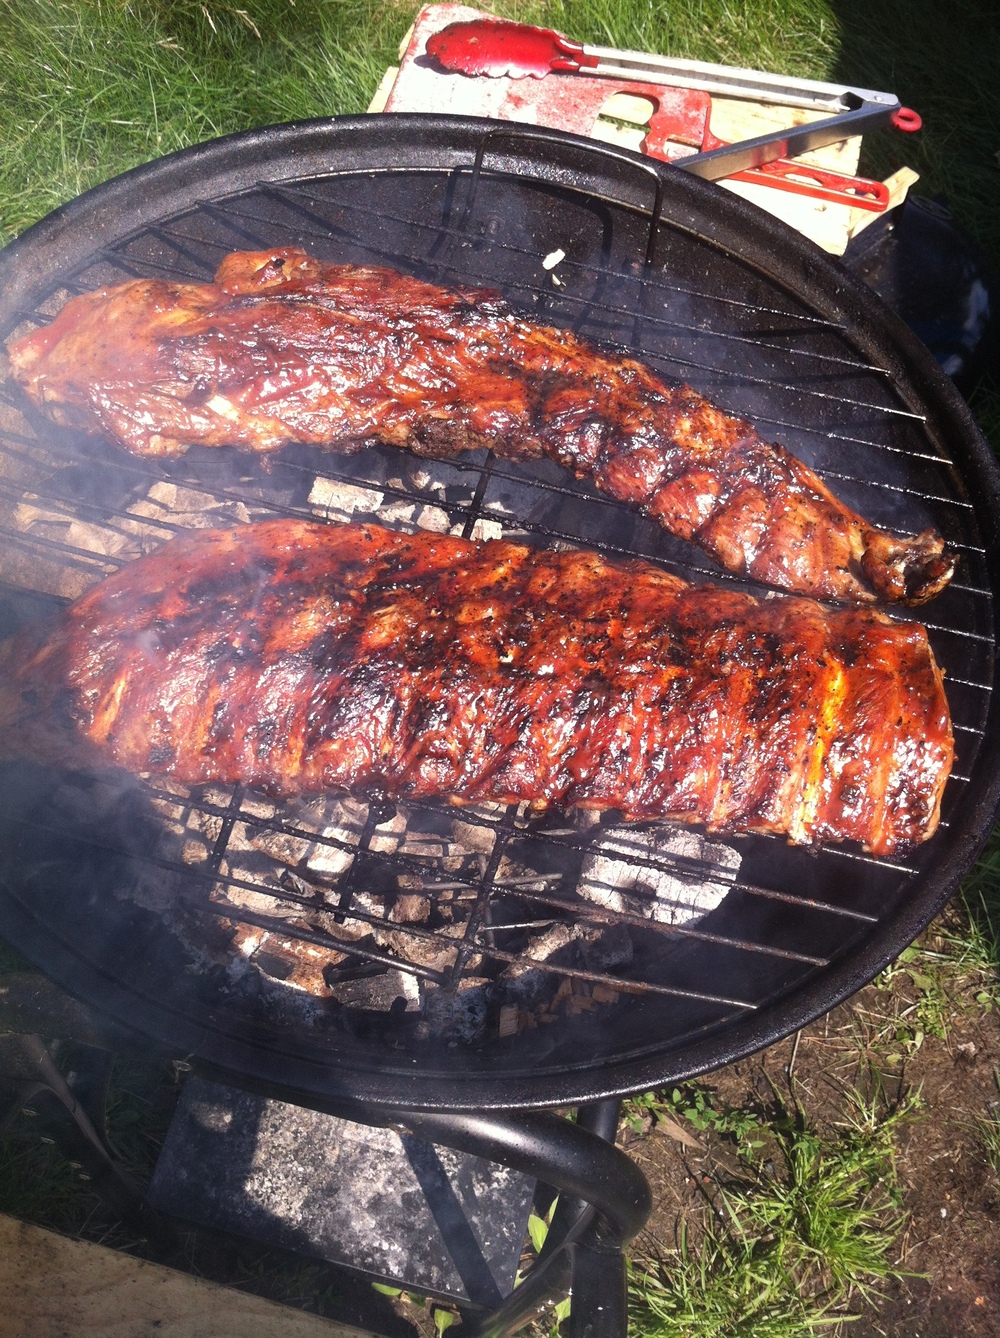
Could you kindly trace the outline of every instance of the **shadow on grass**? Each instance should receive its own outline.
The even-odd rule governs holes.
[[[894,92],[905,106],[913,107],[923,117],[924,128],[912,136],[890,131],[865,136],[864,151],[870,166],[890,169],[904,162],[921,174],[919,193],[932,196],[943,195],[958,220],[990,255],[994,266],[1000,268],[1000,212],[997,208],[1000,179],[996,126],[1000,115],[1000,25],[995,0],[970,0],[966,3],[927,0],[832,0],[832,7],[839,21],[841,46],[833,77],[849,84]]]

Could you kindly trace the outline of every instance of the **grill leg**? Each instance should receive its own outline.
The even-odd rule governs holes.
[[[570,1338],[626,1338],[627,1298],[623,1245],[643,1227],[652,1206],[648,1183],[632,1161],[613,1146],[620,1102],[608,1101],[581,1108],[577,1125],[556,1116],[530,1112],[507,1116],[453,1115],[403,1112],[397,1118],[406,1129],[433,1142],[470,1152],[535,1177],[561,1191],[552,1229],[565,1233],[545,1253],[522,1286],[474,1330],[477,1338],[507,1338],[537,1315],[538,1310],[572,1288]]]

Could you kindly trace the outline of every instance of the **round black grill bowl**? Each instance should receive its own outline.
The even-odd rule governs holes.
[[[493,286],[532,318],[633,350],[669,379],[686,381],[800,455],[868,519],[906,532],[934,524],[961,556],[954,585],[922,612],[947,683],[959,752],[937,835],[909,857],[877,861],[848,846],[809,853],[760,836],[726,840],[739,862],[722,903],[699,919],[656,931],[632,928],[629,961],[567,965],[564,977],[601,996],[583,1011],[513,1033],[497,1021],[517,1000],[496,958],[483,991],[485,1019],[471,1038],[444,1040],[423,1026],[418,983],[405,1009],[346,1002],[310,1013],[295,990],[265,973],[227,969],[224,948],[201,956],[163,915],[171,897],[191,920],[206,920],[209,893],[240,888],[229,842],[242,829],[299,839],[302,814],[241,793],[193,792],[178,805],[212,835],[201,859],[190,859],[163,834],[161,793],[150,783],[75,776],[8,759],[0,769],[0,932],[65,989],[170,1048],[245,1081],[306,1099],[459,1109],[555,1105],[643,1089],[710,1069],[779,1039],[860,988],[941,910],[991,829],[998,798],[993,601],[997,583],[998,472],[963,402],[923,348],[869,290],[796,234],[723,190],[660,164],[560,133],[485,121],[410,116],[341,119],[270,128],[216,141],[139,168],[56,211],[0,254],[0,339],[47,320],[70,294],[142,274],[207,280],[226,251],[296,243],[326,259],[393,266],[435,282]],[[198,518],[195,495],[220,519],[317,514],[317,482],[361,495],[356,515],[413,527],[431,499],[461,532],[597,547],[611,556],[641,555],[697,580],[730,580],[693,549],[545,463],[529,469],[479,455],[438,467],[445,481],[430,500],[412,457],[382,446],[345,458],[290,447],[270,468],[231,452],[193,451],[181,461],[134,461],[102,442],[57,429],[32,413],[8,378],[0,387],[0,611],[5,635]],[[498,924],[572,916],[581,863],[603,830],[579,835],[564,816],[513,812],[472,815],[486,844],[546,876],[558,867],[560,905],[501,885],[488,858],[468,891],[494,918],[480,945],[515,942]],[[395,876],[378,834],[392,814],[373,805],[343,863],[337,903],[349,918],[359,893]],[[417,983],[421,973],[396,950],[369,944],[355,962],[357,976],[395,970]],[[248,880],[264,901],[285,895],[270,865]],[[689,885],[710,874],[693,859],[675,858],[669,868]],[[444,807],[403,817],[426,827],[448,816]],[[271,923],[258,901],[243,925]],[[301,938],[323,951],[323,933]]]

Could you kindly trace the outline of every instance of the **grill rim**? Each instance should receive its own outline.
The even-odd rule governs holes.
[[[653,223],[667,191],[691,211],[690,232],[718,247],[739,257],[848,329],[854,346],[884,370],[896,396],[911,408],[918,398],[933,443],[945,444],[967,491],[975,482],[974,513],[984,540],[984,560],[994,592],[1000,584],[1000,471],[964,400],[909,329],[858,280],[788,227],[739,199],[670,166],[558,131],[469,118],[400,115],[323,119],[245,132],[208,142],[137,168],[93,189],[38,222],[0,254],[0,287],[5,304],[24,311],[26,295],[71,269],[78,250],[92,256],[111,240],[123,243],[122,216],[136,233],[163,219],[166,199],[173,215],[203,199],[209,175],[214,199],[253,187],[350,171],[395,169],[466,167],[492,150],[502,165],[548,167],[540,179],[594,195],[596,163],[620,189],[603,196],[627,207],[644,207],[627,181],[640,181],[653,201]],[[511,1075],[414,1074],[388,1060],[379,1074],[353,1069],[343,1074],[356,1098],[378,1104],[440,1109],[540,1107],[627,1093],[697,1075],[774,1042],[841,1002],[892,960],[946,903],[989,834],[1000,797],[1000,772],[994,772],[1000,734],[996,696],[993,692],[971,782],[961,799],[961,830],[941,834],[940,847],[917,876],[919,887],[861,946],[752,1015],[708,1032],[704,1040],[638,1060],[599,1060],[589,1068],[519,1081]],[[178,1015],[139,999],[129,987],[74,957],[30,910],[5,897],[4,934],[70,992],[108,1012],[108,1000],[121,996],[115,1012],[134,1021],[142,1017],[151,1035],[162,1035],[163,1022]],[[202,1062],[220,1072],[274,1083],[268,1048],[186,1024],[180,1049],[199,1051]],[[283,1090],[347,1096],[325,1065],[294,1058],[282,1051]],[[264,166],[291,168],[295,175],[266,177]]]

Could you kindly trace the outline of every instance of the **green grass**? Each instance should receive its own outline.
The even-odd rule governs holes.
[[[975,1115],[973,1123],[977,1142],[982,1160],[996,1178],[1000,1180],[1000,1100],[995,1099],[989,1103],[989,1113]],[[994,1080],[1000,1094],[1000,1072],[994,1071]]]
[[[67,198],[129,167],[193,143],[234,130],[296,119],[364,110],[409,21],[409,14],[390,5],[332,0],[247,0],[244,6],[185,0],[2,0],[0,42],[0,229],[6,239]]]
[[[900,1125],[913,1116],[917,1102],[911,1097],[888,1114],[854,1096],[850,1117],[837,1131],[823,1136],[787,1113],[754,1130],[768,1137],[738,1143],[737,1173],[727,1182],[721,1177],[695,1234],[682,1222],[677,1250],[647,1270],[632,1268],[632,1333],[643,1338],[800,1338],[839,1326],[859,1302],[875,1303],[881,1282],[900,1276],[892,1261],[893,1247],[903,1224],[896,1174],[895,1141]],[[720,1121],[695,1122],[699,1129],[726,1122],[720,1111]]]
[[[216,134],[285,120],[364,110],[416,7],[368,0],[250,0],[241,5],[204,0],[0,0],[0,237],[8,238],[59,203],[127,167]],[[927,192],[948,194],[966,226],[997,256],[1000,252],[997,216],[996,112],[1000,79],[1000,43],[982,40],[990,26],[991,0],[960,6],[929,0],[888,0],[878,6],[847,0],[751,0],[735,7],[726,0],[552,0],[548,3],[510,1],[489,6],[499,13],[552,24],[585,41],[611,44],[893,89],[925,115],[926,128],[918,137],[872,137],[872,155],[883,167],[908,161],[924,174]]]

